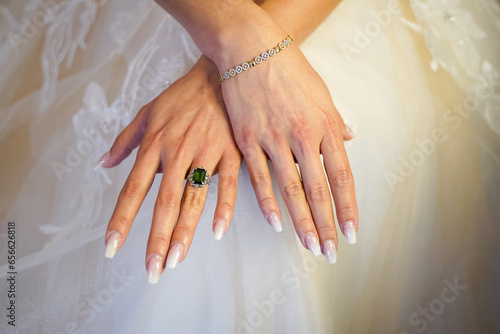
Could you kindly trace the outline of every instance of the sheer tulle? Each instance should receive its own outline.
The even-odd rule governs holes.
[[[244,164],[240,174],[237,211],[229,231],[219,243],[213,240],[211,228],[216,196],[217,177],[212,178],[207,204],[188,257],[174,270],[166,270],[157,285],[148,285],[144,266],[146,245],[159,174],[126,242],[113,260],[104,259],[104,232],[119,191],[133,162],[132,156],[116,169],[94,171],[94,164],[139,108],[187,71],[200,54],[184,30],[153,3],[147,1],[83,0],[41,3],[24,0],[0,4],[0,60],[3,73],[0,124],[2,167],[2,235],[0,269],[2,300],[7,300],[7,220],[17,222],[16,328],[8,325],[5,315],[0,322],[1,332],[32,333],[332,333],[494,332],[500,330],[498,291],[500,249],[497,245],[500,191],[499,100],[499,7],[495,1],[374,1],[346,0],[301,48],[327,83],[343,119],[354,128],[358,136],[346,145],[355,177],[360,216],[358,243],[352,247],[341,238],[337,264],[329,266],[322,257],[315,258],[298,243],[288,216],[284,220],[284,231],[277,235],[260,215]]]

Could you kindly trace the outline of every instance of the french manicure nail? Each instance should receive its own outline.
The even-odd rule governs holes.
[[[112,232],[109,232],[106,240],[105,257],[108,258],[113,258],[115,255],[121,240],[121,234],[115,231],[110,231]]]
[[[94,170],[96,170],[103,166],[106,167],[106,164],[109,160],[111,156],[110,152],[107,152],[99,159],[94,168]]]
[[[181,243],[175,243],[170,249],[168,253],[166,264],[166,267],[173,269],[176,267],[179,262],[180,258],[183,253],[184,249],[184,245]]]
[[[337,257],[337,253],[334,241],[332,240],[328,240],[323,243],[323,253],[325,257],[330,264],[336,263]]]
[[[318,239],[314,233],[312,231],[305,236],[305,241],[308,249],[312,252],[314,256],[317,256],[321,254],[321,251]]]
[[[352,138],[356,137],[355,136],[355,133],[353,129],[347,125],[345,125],[345,128],[347,132],[351,137]]]
[[[148,277],[148,281],[150,284],[154,284],[158,283],[160,275],[162,270],[163,264],[163,257],[159,254],[152,254],[148,259],[147,267]]]
[[[278,215],[276,212],[273,212],[268,215],[268,221],[272,227],[273,227],[276,232],[281,232],[282,230],[282,225]]]
[[[226,229],[227,223],[225,219],[223,218],[219,218],[215,221],[214,230],[214,236],[215,240],[221,240],[222,237]]]
[[[355,225],[353,221],[346,221],[342,226],[342,231],[345,237],[346,237],[349,244],[355,244],[356,242],[356,232]]]

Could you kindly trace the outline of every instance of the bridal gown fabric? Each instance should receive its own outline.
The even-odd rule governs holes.
[[[173,270],[166,269],[157,285],[148,284],[144,261],[155,198],[161,175],[157,176],[125,243],[113,259],[104,258],[104,233],[119,192],[133,164],[134,153],[117,168],[93,170],[96,162],[139,109],[187,71],[201,53],[177,22],[151,1],[100,0],[34,1],[7,0],[0,3],[0,63],[1,73],[0,154],[1,160],[0,333],[491,333],[500,332],[499,250],[500,196],[500,5],[495,0],[424,0],[400,1],[345,0],[301,48],[327,84],[340,114],[358,135],[346,147],[355,179],[360,216],[357,244],[349,245],[339,233],[338,262],[333,265],[305,250],[299,243],[276,185],[275,189],[283,214],[283,233],[275,233],[262,217],[255,199],[245,163],[241,168],[235,216],[223,240],[215,242],[211,228],[217,192],[217,175],[212,178],[207,202],[187,258]],[[11,286],[8,262],[8,222],[15,222],[15,284]],[[15,300],[15,327],[8,324],[9,304]],[[15,298],[7,296],[14,288]]]

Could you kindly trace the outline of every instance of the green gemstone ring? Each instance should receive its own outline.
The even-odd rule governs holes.
[[[191,185],[195,187],[202,187],[208,184],[210,184],[210,176],[208,172],[205,168],[201,167],[196,167],[191,171],[188,177],[188,181],[189,180]]]

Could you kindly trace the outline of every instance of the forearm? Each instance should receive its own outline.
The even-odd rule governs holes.
[[[219,66],[226,66],[233,63],[238,56],[238,51],[251,54],[261,51],[263,46],[276,43],[276,34],[280,39],[286,37],[277,23],[263,10],[250,0],[185,0],[181,1],[173,0],[156,0],[158,4],[170,13],[188,32],[202,52]]]
[[[156,0],[159,4],[179,21],[186,29],[202,52],[218,66],[221,71],[256,54],[290,34],[300,43],[311,34],[331,12],[341,0],[257,0],[255,3],[249,0],[185,0],[181,1],[167,0]]]
[[[326,18],[341,1],[341,0],[257,0],[256,3],[272,17],[287,33],[292,35],[299,44],[308,37]]]
[[[156,2],[174,17],[186,29],[200,49],[205,53],[210,53],[210,48],[217,40],[227,24],[224,18],[231,9],[227,4],[227,1],[205,1],[187,0],[183,1],[167,0],[156,0]]]

